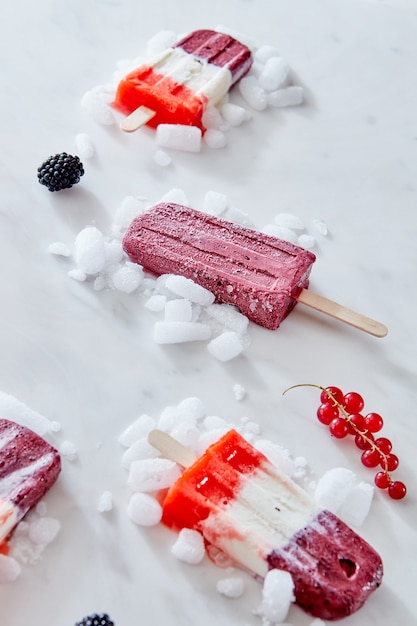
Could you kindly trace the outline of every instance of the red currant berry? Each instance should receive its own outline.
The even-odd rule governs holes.
[[[383,425],[383,419],[379,414],[375,413],[368,413],[364,418],[364,424],[367,429],[372,432],[375,433],[381,430]]]
[[[392,443],[389,439],[384,437],[380,437],[375,440],[375,445],[382,453],[387,454],[391,451],[392,447]]]
[[[391,498],[396,499],[401,499],[405,497],[407,490],[405,484],[400,481],[393,481],[388,488],[388,493]]]
[[[362,435],[363,434],[357,434],[355,438],[355,443],[358,448],[362,450],[370,449],[374,440],[373,436],[370,432],[366,432]]]
[[[334,404],[334,400],[339,403],[343,403],[343,393],[338,387],[332,386],[327,387],[321,392],[320,399],[322,403],[327,403]]]
[[[380,471],[375,476],[374,481],[376,486],[381,489],[386,489],[390,486],[391,482],[391,480],[389,476],[386,472]]]
[[[378,466],[380,462],[380,455],[378,451],[376,450],[370,449],[364,451],[361,456],[361,460],[362,464],[366,467],[371,468]]]
[[[329,404],[321,404],[317,410],[317,418],[322,424],[329,425],[332,420],[338,417],[339,413],[337,407]]]
[[[348,432],[348,425],[345,419],[340,417],[336,417],[336,418],[332,420],[329,426],[330,433],[335,437],[341,439],[347,436]]]
[[[354,414],[349,415],[348,422],[349,433],[352,434],[358,434],[358,431],[362,432],[366,430],[363,423],[364,419],[362,415],[358,413]]]
[[[355,392],[349,392],[343,396],[343,404],[346,410],[350,413],[359,413],[363,409],[364,405],[364,401],[361,395]]]
[[[396,455],[391,453],[391,454],[384,455],[381,459],[381,466],[383,470],[388,471],[393,471],[397,468],[399,464],[399,460],[397,456]]]

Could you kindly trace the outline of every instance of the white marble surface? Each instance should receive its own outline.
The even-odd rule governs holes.
[[[360,480],[372,480],[373,473],[360,466],[358,453],[349,445],[332,440],[315,419],[317,394],[307,388],[282,397],[284,388],[304,381],[362,392],[367,406],[385,417],[384,433],[393,439],[401,464],[396,474],[410,487],[405,501],[393,502],[379,492],[360,532],[380,552],[385,564],[384,583],[359,613],[344,621],[349,625],[417,624],[414,594],[416,575],[415,421],[416,393],[415,284],[417,220],[417,113],[417,1],[349,0],[214,0],[200,5],[182,0],[156,0],[150,5],[130,0],[17,0],[2,7],[0,25],[1,74],[0,335],[0,389],[63,426],[52,442],[73,441],[79,451],[77,461],[64,460],[60,480],[46,498],[48,513],[61,521],[62,531],[37,564],[24,566],[17,582],[0,587],[1,624],[7,626],[38,624],[70,626],[90,612],[108,611],[118,626],[156,623],[242,626],[262,624],[252,612],[260,602],[260,585],[247,576],[247,593],[237,601],[221,597],[214,585],[223,574],[208,561],[195,568],[178,563],[169,552],[173,536],[164,528],[138,529],[126,517],[128,493],[117,436],[139,413],[158,416],[162,409],[192,395],[201,398],[209,412],[237,422],[245,415],[261,425],[263,436],[307,458],[315,476],[339,464],[353,469]],[[241,357],[222,365],[200,345],[158,346],[152,340],[153,315],[143,309],[144,296],[92,290],[91,283],[79,283],[66,276],[72,262],[49,255],[48,244],[59,240],[72,247],[77,232],[91,223],[106,231],[120,202],[128,195],[141,195],[154,202],[173,187],[183,188],[192,206],[198,207],[208,189],[227,194],[231,204],[246,212],[259,229],[281,210],[297,214],[307,223],[319,216],[329,225],[329,237],[318,239],[311,288],[387,324],[389,335],[380,340],[298,307],[276,332],[249,325],[250,344]],[[166,28],[178,33],[224,24],[250,36],[257,45],[274,44],[291,65],[294,79],[305,88],[306,103],[298,108],[254,113],[250,122],[228,132],[228,146],[218,152],[206,148],[199,154],[172,153],[173,163],[165,169],[153,161],[155,146],[153,130],[127,136],[116,128],[98,126],[80,107],[81,97],[92,86],[107,82],[118,60],[143,54],[149,37]],[[37,183],[36,168],[51,153],[74,150],[75,134],[88,132],[97,149],[79,186],[53,195]],[[114,495],[114,510],[106,515],[97,511],[98,496],[108,488]],[[311,619],[294,606],[287,619],[294,626],[308,625]],[[238,403],[232,389],[237,382],[246,388],[247,397]]]

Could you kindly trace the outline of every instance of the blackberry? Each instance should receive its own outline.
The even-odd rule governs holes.
[[[106,612],[101,614],[94,614],[84,617],[81,621],[76,623],[75,626],[114,626],[114,624]]]
[[[40,184],[44,185],[52,192],[69,188],[80,181],[80,177],[84,175],[84,168],[78,156],[73,156],[64,152],[62,153],[53,155],[46,159],[38,169],[37,174]]]

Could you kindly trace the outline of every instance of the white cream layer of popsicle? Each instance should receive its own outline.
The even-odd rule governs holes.
[[[168,78],[177,84],[185,86],[197,95],[205,96],[208,100],[210,104],[215,105],[226,95],[232,83],[232,75],[229,69],[212,64],[179,48],[168,48],[157,55],[144,64],[153,69],[156,73]]]
[[[264,578],[269,568],[266,557],[271,551],[285,545],[300,530],[306,527],[321,510],[308,495],[284,474],[280,473],[272,464],[264,464],[263,468],[258,468],[252,473],[242,477],[242,483],[233,500],[223,507],[219,506],[201,524],[202,531],[207,540],[221,549],[244,567]]]

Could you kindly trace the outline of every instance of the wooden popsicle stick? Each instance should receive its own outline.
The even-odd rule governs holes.
[[[385,337],[388,332],[387,327],[381,323],[354,311],[307,289],[303,289],[297,297],[297,301],[307,306],[344,322],[352,326],[377,337]]]
[[[197,456],[190,450],[163,430],[155,429],[148,432],[148,442],[166,457],[171,460],[186,468],[192,465],[197,460]]]
[[[156,112],[144,106],[140,106],[129,115],[122,120],[120,124],[121,129],[126,132],[132,132],[137,130],[155,116]]]

